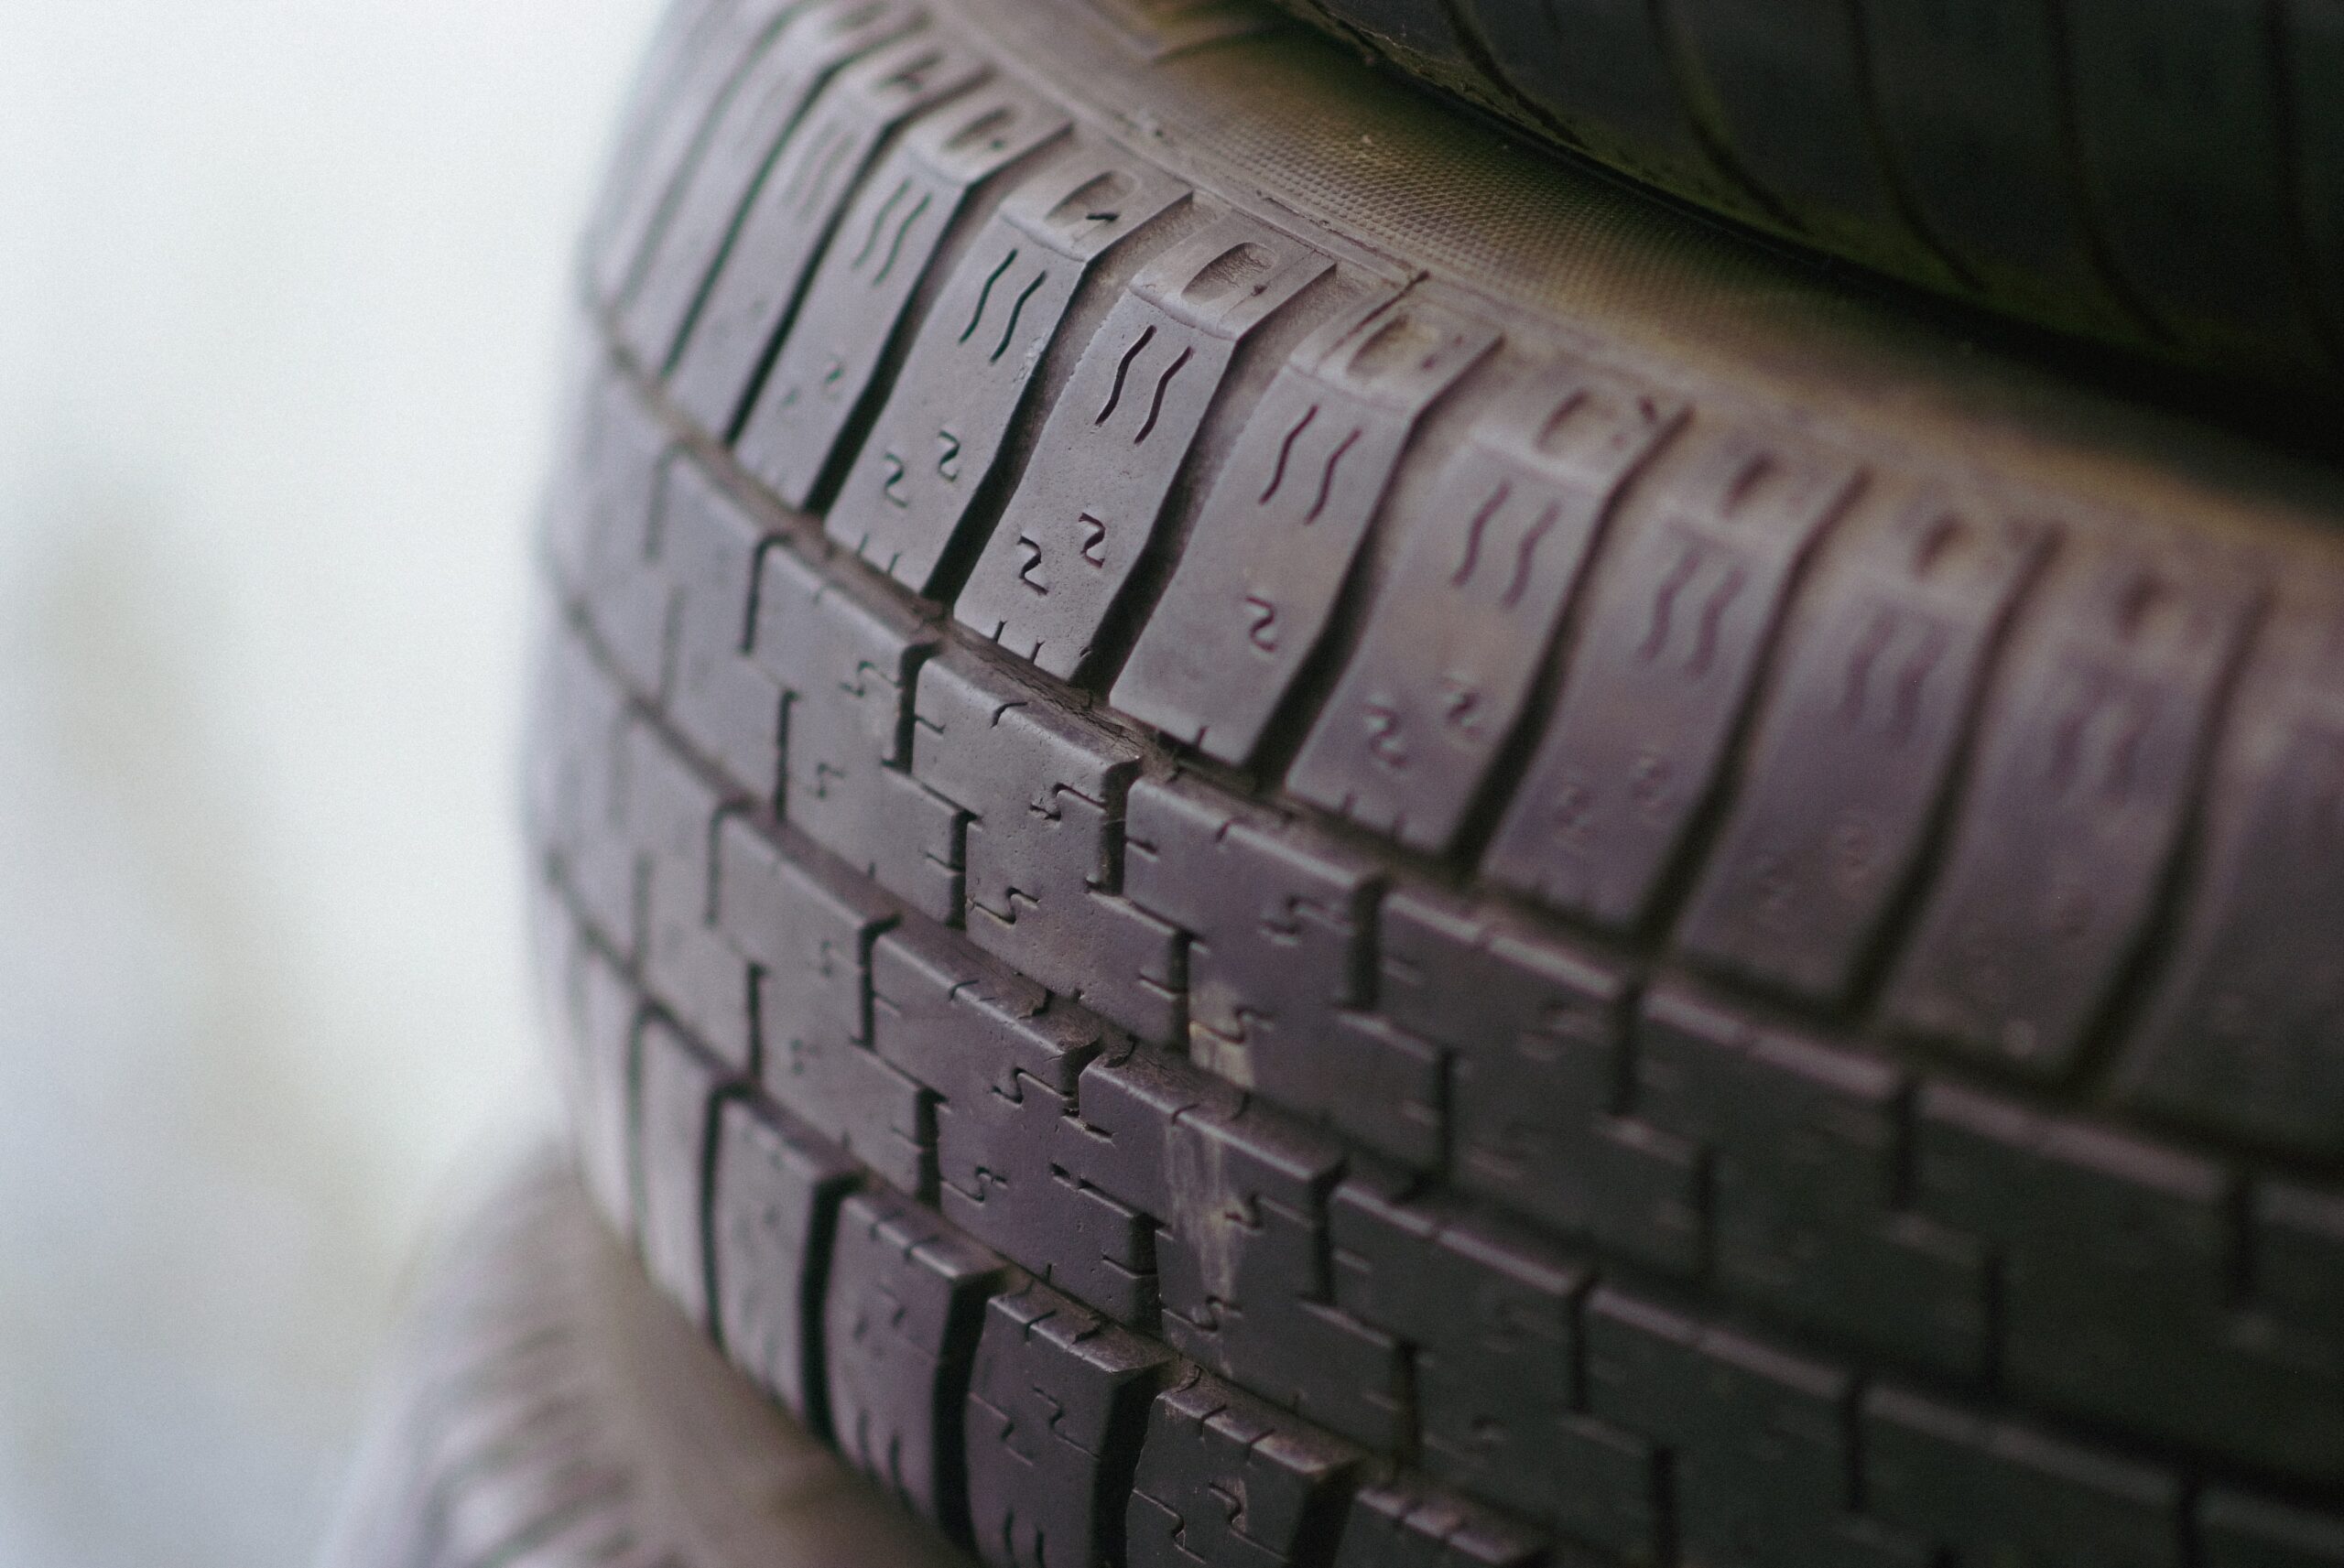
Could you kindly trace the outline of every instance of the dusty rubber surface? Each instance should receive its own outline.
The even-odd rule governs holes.
[[[2221,0],[1292,0],[1289,8],[1385,60],[1544,139],[1766,232],[2017,316],[2187,359],[2333,376],[2344,349],[2344,11],[2322,0],[2235,5]]]
[[[1494,139],[1243,8],[687,5],[670,27],[589,253],[576,419],[552,492],[532,812],[547,973],[589,1173],[658,1278],[772,1392],[955,1536],[1004,1564],[1036,1560],[1011,1522],[1046,1513],[1069,1562],[1503,1561],[2327,1563],[2344,1554],[2344,699],[2336,475],[1997,361]],[[1088,1400],[1083,1438],[1036,1460],[996,1378]]]
[[[364,1469],[325,1563],[339,1568],[946,1568],[964,1560],[773,1410],[651,1289],[635,1260],[598,1220],[567,1162],[547,1154],[487,1189],[428,1263]]]

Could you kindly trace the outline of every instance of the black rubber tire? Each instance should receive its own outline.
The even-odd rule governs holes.
[[[646,1281],[635,1262],[596,1219],[570,1167],[544,1157],[483,1188],[472,1215],[438,1247],[418,1281],[410,1321],[336,1530],[320,1560],[329,1568],[945,1568],[968,1561],[765,1401]]]
[[[532,780],[546,965],[588,1171],[658,1279],[787,1405],[996,1563],[1032,1566],[1008,1520],[1047,1514],[1060,1551],[1138,1565],[1594,1552],[1633,1562],[2293,1565],[2344,1563],[2344,491],[2335,469],[2095,395],[1844,293],[1389,87],[1324,44],[1229,5],[1106,8],[1048,0],[868,0],[802,8],[697,3],[676,13],[589,252],[579,409],[549,505],[550,618]],[[1082,1404],[1090,1435],[1041,1459],[1004,1433],[999,1378]],[[1215,1497],[1275,1496],[1232,1530]]]
[[[2344,350],[2344,6],[2328,0],[1283,0],[1291,10],[1392,64],[1543,139],[1768,232],[2027,319],[2204,362],[2333,377]]]

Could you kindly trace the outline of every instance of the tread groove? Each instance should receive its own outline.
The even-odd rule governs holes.
[[[559,614],[530,828],[542,852],[582,1131],[624,1110],[631,1225],[663,1279],[685,1265],[660,1215],[690,1172],[698,1294],[730,1346],[723,1146],[732,1109],[791,1129],[866,1228],[808,1221],[787,1313],[816,1358],[809,1410],[913,1505],[1009,1567],[1085,1535],[1150,1568],[1177,1550],[1357,1568],[1438,1540],[1458,1562],[1529,1563],[1542,1534],[1634,1561],[1721,1561],[1723,1519],[1752,1509],[1766,1558],[1951,1554],[2037,1552],[2029,1509],[1948,1513],[1927,1486],[2084,1488],[2186,1560],[2209,1482],[2293,1510],[2344,1479],[2344,1432],[2316,1368],[2280,1380],[2238,1331],[2324,1344],[2301,1305],[2344,1260],[2314,1217],[2343,1199],[2344,1154],[2111,1105],[2101,1091],[2199,892],[2218,776],[2272,724],[2249,682],[2264,622],[2174,674],[2046,591],[2047,552],[2016,566],[1880,567],[1909,493],[1976,480],[1951,416],[1908,450],[1710,373],[1600,341],[1602,317],[1527,312],[1211,185],[1170,136],[1131,150],[1131,124],[1077,113],[1064,153],[971,189],[924,284],[892,305],[862,412],[838,424],[833,477],[884,444],[898,477],[922,460],[914,337],[973,342],[999,294],[1007,351],[1043,275],[1007,297],[1025,242],[1000,240],[1023,183],[1103,167],[1199,190],[1206,205],[1053,295],[999,450],[911,589],[864,536],[825,536],[835,482],[794,511],[691,395],[639,363],[613,309],[546,557]],[[2165,851],[2078,1051],[2056,1074],[1903,1038],[1887,995],[1953,865],[1991,738],[2032,735],[2004,689],[2064,676],[2070,641],[2191,724]],[[1911,761],[1898,850],[1833,991],[1690,944],[1691,905],[1763,781],[1775,719],[1809,709]],[[1465,622],[1535,671],[1481,744],[1454,831],[1416,833],[1415,797],[1370,808],[1366,779],[1427,742],[1386,696],[1372,740],[1305,784],[1340,681],[1419,678],[1447,654],[1367,636],[1378,616]],[[1569,709],[1591,741],[1569,761],[1603,785],[1677,770],[1634,896],[1599,906],[1489,866],[1510,814],[1550,806],[1536,762]],[[925,108],[892,123],[821,220],[857,225],[808,263],[732,421],[796,340],[825,269],[876,265],[923,215],[889,157],[929,131]],[[980,1409],[1007,1313],[1016,1351],[1112,1406],[1037,1492],[1005,1498],[993,1449],[1074,1416]],[[1134,551],[1076,656],[960,620],[1021,536],[1028,585],[1053,590]],[[1157,466],[1139,520],[1070,487],[1064,517],[1028,517],[1011,498],[1073,469],[1036,434],[1057,413]],[[1991,482],[1991,516],[2051,526],[2066,551],[2140,535],[2049,462]],[[1563,1480],[1475,1461],[1454,1438],[1478,1420],[1504,1443],[1567,1445]],[[2278,552],[2321,549],[2292,518],[2239,551],[2291,593]],[[1430,571],[1401,570],[1416,522],[1455,501]],[[1635,665],[1638,732],[1586,720]],[[676,1096],[706,1093],[696,1148],[678,1164]],[[1873,1403],[1911,1385],[1912,1421],[1875,1434]],[[1742,1464],[1740,1421],[1797,1438]],[[1858,589],[1904,620],[1829,623]],[[2131,546],[2168,571],[2183,527]],[[2024,914],[2025,890],[2005,876],[1984,906]],[[1543,427],[1505,423],[1577,385]],[[2259,1202],[2281,1180],[2309,1207]]]

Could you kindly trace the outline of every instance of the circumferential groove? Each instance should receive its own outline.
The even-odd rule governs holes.
[[[2176,1435],[2158,1411],[2155,1392],[2127,1388],[2115,1414],[2093,1406],[2105,1391],[2063,1386],[2029,1359],[2046,1329],[2022,1288],[2044,1271],[2076,1266],[2148,1292],[2198,1260],[2131,1266],[2070,1238],[2057,1256],[2030,1251],[2041,1231],[1963,1209],[1928,1160],[1983,1159],[1955,1133],[2056,1185],[2077,1178],[2052,1153],[2073,1141],[2136,1139],[2140,1171],[2219,1157],[2250,1181],[2328,1182],[2335,1164],[2238,1153],[2216,1136],[2157,1145],[2104,1113],[2024,1086],[1894,1052],[1860,1024],[1686,968],[1670,949],[1683,897],[1741,782],[1760,716],[1785,701],[1785,640],[1804,632],[1811,582],[1832,556],[1853,492],[1801,548],[1747,658],[1754,670],[1701,777],[1638,783],[1695,792],[1641,929],[1601,934],[1537,904],[1476,886],[1461,862],[1402,851],[1380,837],[1261,796],[1263,784],[1157,742],[1053,680],[963,633],[945,616],[834,550],[815,520],[782,509],[732,462],[711,432],[682,429],[667,406],[645,414],[636,387],[613,384],[677,470],[705,471],[711,521],[678,511],[621,566],[599,558],[570,584],[597,671],[637,671],[618,707],[624,733],[667,750],[673,777],[631,779],[624,800],[602,803],[608,834],[624,852],[624,874],[594,864],[611,844],[548,842],[591,962],[621,975],[649,1011],[691,1043],[700,1070],[772,1114],[801,1119],[869,1182],[944,1213],[972,1187],[991,1194],[998,1217],[1023,1189],[950,1144],[977,1115],[1013,1114],[952,1077],[950,1065],[907,1065],[899,998],[880,996],[885,964],[963,964],[939,1005],[1012,1033],[1023,1052],[1077,1054],[1060,1078],[1004,1056],[994,1084],[1017,1084],[1003,1102],[1103,1119],[1114,1093],[1154,1103],[1112,1075],[1165,1075],[1191,1098],[1174,1112],[1152,1111],[1166,1140],[1203,1139],[1168,1200],[1088,1188],[1134,1223],[1128,1260],[1171,1260],[1149,1271],[1156,1289],[1173,1268],[1223,1271],[1290,1221],[1318,1275],[1332,1280],[1338,1197],[1395,1207],[1414,1225],[1431,1212],[1512,1238],[1514,1259],[1581,1271],[1558,1309],[1580,1367],[1597,1356],[1608,1378],[1654,1379],[1643,1398],[1617,1401],[1575,1368],[1567,1414],[1645,1443],[1642,1495],[1666,1498],[1713,1461],[1698,1435],[1665,1441],[1633,1426],[1671,1377],[1724,1377],[1697,1358],[1745,1332],[1765,1364],[1843,1379],[1815,1422],[1838,1444],[1830,1463],[1860,1491],[1874,1479],[1857,1398],[1878,1379],[1919,1387],[1957,1412],[1981,1410],[2183,1489],[2211,1483],[2255,1487],[2292,1507],[2318,1497],[2328,1476],[2259,1447],[2255,1433],[2185,1429]],[[1393,1276],[1353,1297],[1340,1281],[1290,1298],[1190,1303],[1188,1315],[1133,1309],[1124,1327],[1161,1333],[1185,1360],[1286,1411],[1263,1418],[1363,1463],[1442,1453],[1416,1425],[1436,1408],[1414,1379],[1442,1374],[1418,1352],[1447,1330],[1438,1312],[1403,1323],[1407,1265],[1463,1268],[1428,1220]],[[963,1403],[950,1382],[977,1348],[988,1297],[1016,1281],[1008,1265],[1055,1280],[1068,1260],[1047,1246],[976,1228],[1007,1222],[959,1209],[931,1244],[936,1256],[982,1253],[996,1273],[954,1276],[930,1430],[883,1432],[884,1411],[854,1410],[855,1444],[910,1495],[932,1465],[929,1507],[949,1522],[967,1517],[965,1455],[952,1421]],[[838,930],[819,945],[822,982],[853,989],[852,1032],[827,1066],[804,1038],[776,1050],[765,1037],[800,1025],[752,997],[735,1024],[675,976],[738,968],[744,983],[790,995],[783,981],[802,953],[747,949],[772,938],[729,907],[714,867],[733,852],[771,867],[758,874],[818,889]],[[1683,553],[1661,568],[1629,648],[1692,687],[1731,666],[1748,576],[1737,559],[1705,579],[1700,560]],[[1835,1317],[1833,1304],[1801,1294],[1783,1259],[1839,1258],[1856,1248],[1851,1290],[1911,1267],[1915,1233],[1937,1247],[1928,1312],[1974,1311],[1981,1372],[1911,1338],[1895,1307],[1887,1322]],[[1397,1436],[1333,1396],[1279,1384],[1347,1363],[1295,1349],[1246,1350],[1243,1336],[1303,1305],[1312,1331],[1400,1346],[1386,1382],[1372,1390],[1401,1411]],[[1532,1131],[1559,1140],[1546,1159],[1570,1168],[1626,1172],[1574,1212],[1540,1184],[1554,1172],[1536,1158],[1509,1182],[1470,1162],[1503,1151],[1474,1117],[1572,1106]],[[1838,1190],[1859,1195],[1877,1177],[1888,1195],[1871,1208],[1777,1217],[1788,1234],[1735,1229],[1807,1174],[1799,1159],[1839,1159],[1876,1138],[1886,1177],[1859,1161]],[[1796,467],[1762,450],[1721,491],[1722,517],[1735,540],[1788,525]],[[1557,638],[1580,624],[1591,584],[1633,557],[1612,515],[1651,457],[1615,481],[1595,510],[1589,563],[1536,642],[1551,657]],[[1352,1471],[1310,1493],[1300,1507],[1294,1560],[1332,1554],[1352,1500]],[[1268,274],[1266,248],[1235,246],[1196,275],[1190,302],[1221,298]],[[678,606],[676,654],[652,678],[628,649],[644,604]],[[1672,469],[1638,497],[1628,534],[1710,503]],[[1522,602],[1538,542],[1558,524],[1557,504],[1533,513],[1512,553],[1502,608]],[[1444,1483],[1483,1500],[1503,1523],[1544,1516],[1460,1461]],[[1266,654],[1302,615],[1254,594],[1232,610]],[[1346,624],[1380,608],[1362,602],[1366,572],[1329,572],[1326,622]],[[863,265],[907,193],[907,181],[881,206],[858,250],[839,234],[817,265]],[[2176,1378],[2217,1362],[2220,1325],[2159,1346]],[[1503,482],[1470,521],[1452,587],[1462,586],[1510,494]],[[1231,1171],[1300,1172],[1295,1191],[1180,1191],[1179,1183],[1229,1182]],[[1449,457],[1412,436],[1388,494],[1427,494],[1423,470]],[[1216,393],[1212,424],[1232,430],[1260,405],[1262,376]],[[1153,342],[1151,325],[1122,351],[1093,425],[1118,413],[1133,367]],[[1354,431],[1325,458],[1304,523],[1325,522]],[[2173,924],[2190,892],[2177,856],[2160,880],[2151,929]],[[1186,343],[1156,379],[1137,441],[1157,430],[1173,381],[1192,362]],[[1014,448],[1048,411],[1014,387],[998,440]],[[1529,737],[1581,671],[1548,671],[1518,730]],[[1519,1037],[1462,1029],[1468,1011],[1524,1002]],[[2240,1227],[2257,1217],[2228,1197],[2217,1221],[2226,1236],[2220,1271],[2234,1283]],[[677,852],[674,813],[707,809],[712,849]],[[1683,1538],[1686,1520],[1664,1517],[1637,1550],[1663,1555],[1708,1547]],[[1264,492],[1266,503],[1315,416],[1315,403],[1282,436]],[[911,287],[900,341],[952,325],[917,319],[941,288]],[[696,663],[690,627],[704,616],[726,630],[722,660]],[[656,1090],[631,1054],[616,1091],[634,1108]],[[852,190],[829,191],[827,170],[804,198],[834,223]],[[1723,424],[1758,422],[1726,397],[1700,416],[1703,439]],[[1942,800],[1959,803],[1970,740],[1965,727]],[[983,727],[959,726],[957,690],[986,697]],[[1015,250],[984,275],[968,343]],[[1004,352],[1041,278],[1026,287],[989,364]],[[713,1190],[716,1133],[698,1151],[702,1200]],[[1246,1213],[1247,1225],[1195,1234],[1199,1215]],[[1884,1056],[1901,1076],[1892,1092],[1863,1098]],[[1495,1098],[1473,1075],[1534,1075]],[[702,1260],[711,1271],[722,1242],[702,1213]],[[1067,1292],[1112,1318],[1109,1287]],[[1088,1177],[1051,1165],[1041,1181],[1080,1191]],[[1026,945],[1047,932],[1089,967]],[[870,1078],[850,1095],[821,1074],[852,1069]],[[1076,292],[1082,319],[1100,320],[1102,291]],[[1369,1190],[1377,1172],[1400,1171],[1401,1196]],[[1027,545],[1028,586],[1044,588],[1040,543]],[[613,471],[627,460],[623,438],[596,449]],[[987,752],[998,734],[1026,736],[1022,751]],[[988,1152],[1005,1165],[1027,1144],[1006,1140]],[[1521,1039],[1538,1047],[1503,1061],[1494,1045]],[[595,905],[606,875],[624,913]],[[2148,977],[2129,972],[2119,994],[2137,999]],[[2201,779],[2181,841],[2195,844]],[[1346,1250],[1344,1268],[1373,1266],[1370,1251]],[[1146,990],[1173,993],[1173,1005],[1152,1013]],[[1956,1121],[1926,1091],[1940,1091],[1969,1121]],[[1176,1048],[1212,1035],[1210,1047],[1185,1056]],[[1519,765],[1527,739],[1498,750]],[[950,221],[981,221],[984,200]]]

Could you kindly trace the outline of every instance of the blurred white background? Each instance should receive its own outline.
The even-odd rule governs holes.
[[[651,0],[12,0],[0,6],[0,1565],[266,1568],[307,1561],[329,1511],[407,1258],[442,1180],[539,1099],[515,896],[515,732],[526,616],[524,526],[546,451],[568,243]]]

